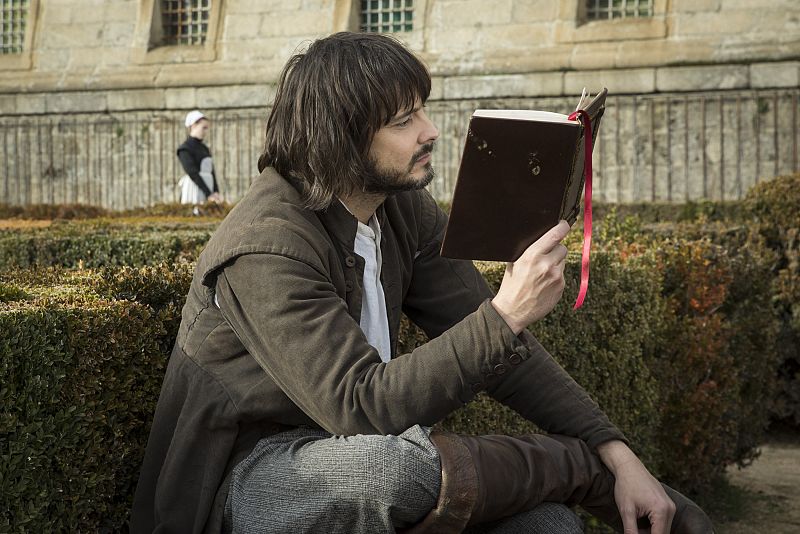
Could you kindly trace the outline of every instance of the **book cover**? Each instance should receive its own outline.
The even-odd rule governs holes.
[[[479,260],[514,261],[534,242],[562,219],[573,223],[580,212],[580,202],[584,179],[584,128],[581,122],[557,113],[527,110],[477,110],[471,118],[452,201],[450,216],[440,255],[446,257]],[[604,89],[590,100],[583,95],[577,107],[586,111],[592,122],[592,137],[596,138],[608,90]]]

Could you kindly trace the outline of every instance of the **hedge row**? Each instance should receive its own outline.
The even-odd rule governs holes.
[[[569,308],[577,290],[578,263],[572,255],[567,268],[568,288],[560,305],[533,329],[539,338],[632,439],[634,447],[657,473],[685,491],[700,488],[731,462],[748,463],[767,423],[778,362],[786,378],[778,388],[789,418],[800,413],[797,366],[799,273],[797,232],[800,210],[795,205],[800,175],[761,186],[742,203],[739,221],[709,217],[704,212],[680,225],[649,225],[634,217],[607,216],[598,226],[589,297],[579,313]],[[191,273],[191,264],[211,230],[154,221],[127,230],[105,220],[57,224],[47,229],[4,232],[0,240],[16,240],[0,246],[0,262],[10,253],[15,259],[4,265],[32,266],[59,263],[65,266],[146,265],[162,258],[179,265],[67,271],[56,269],[0,271],[0,443],[0,492],[10,503],[0,511],[0,531],[120,530],[124,524],[169,349],[174,338]],[[482,395],[475,402],[449,417],[442,425],[466,433],[531,431],[534,427]],[[486,278],[496,286],[502,274],[502,265],[480,264]],[[407,348],[420,341],[420,334],[405,324],[401,342]]]
[[[593,255],[591,289],[583,309],[575,313],[570,307],[577,293],[578,259],[568,265],[566,294],[554,311],[531,328],[575,379],[584,386],[631,439],[635,449],[660,476],[686,491],[702,489],[732,463],[747,464],[757,453],[756,446],[762,439],[768,423],[769,401],[774,393],[777,359],[773,334],[779,326],[769,303],[769,262],[757,253],[730,259],[724,249],[707,241],[672,240],[657,248],[611,249]],[[477,415],[469,406],[467,421],[492,420],[494,411],[484,404]],[[501,265],[486,272],[488,280],[497,288],[503,275]],[[515,429],[521,423],[515,420],[508,428]]]
[[[706,239],[724,249],[737,267],[739,257],[757,255],[768,265],[761,277],[751,285],[740,288],[742,299],[747,295],[761,307],[772,308],[778,317],[777,331],[768,330],[756,335],[761,343],[769,342],[769,346],[761,349],[772,351],[780,361],[779,378],[775,397],[766,402],[772,412],[773,419],[800,429],[800,173],[762,182],[750,189],[742,202],[725,204],[716,214],[724,212],[724,216],[708,216],[709,209],[695,211],[694,217],[677,224],[659,222],[658,206],[653,207],[655,214],[646,207],[642,207],[638,215],[622,218],[613,213],[603,221],[600,233],[607,232],[604,228],[612,227],[611,236],[601,235],[599,241],[605,243],[639,243],[651,247],[667,239]],[[765,400],[759,400],[758,405],[763,406]]]
[[[98,206],[79,204],[36,204],[21,206],[0,203],[0,219],[49,220],[77,220],[118,217],[159,216],[176,216],[183,217],[193,216],[193,206],[176,203],[165,203],[143,208],[138,208],[120,211],[109,210]],[[220,204],[209,202],[199,207],[201,217],[222,218],[230,211],[232,205],[224,203]]]
[[[0,448],[5,456],[0,467],[0,491],[9,502],[0,513],[0,528],[16,532],[74,530],[123,529],[168,353],[179,325],[179,312],[191,278],[191,264],[169,266],[69,271],[58,269],[8,271],[0,273],[0,355]],[[757,295],[742,290],[757,286],[766,267],[755,257],[728,262],[723,249],[706,241],[675,241],[661,250],[598,252],[594,255],[591,290],[583,309],[574,313],[570,305],[577,291],[579,259],[571,255],[567,268],[568,287],[563,300],[549,316],[534,326],[534,332],[564,366],[587,389],[630,438],[635,449],[654,471],[685,491],[700,487],[733,461],[747,462],[766,425],[766,413],[755,400],[768,396],[774,376],[774,362],[763,353],[752,354],[751,347],[764,347],[757,333],[774,327],[774,319]],[[444,420],[444,427],[464,433],[522,433],[536,428],[485,396]],[[489,282],[497,286],[502,276],[503,265],[486,263],[479,266]],[[406,322],[402,333],[401,346],[409,348],[422,339]]]
[[[190,265],[88,272],[38,271],[4,272],[0,275],[0,381],[0,494],[4,503],[0,513],[0,532],[96,532],[100,530],[120,531],[126,520],[165,366],[180,318],[180,310],[192,274]]]
[[[775,407],[776,416],[800,429],[800,173],[764,182],[751,189],[746,196],[745,205],[749,219],[756,222],[758,235],[775,254],[775,261],[772,272],[775,277],[773,284],[773,302],[781,320],[777,346],[782,362],[780,373],[779,393]]]
[[[91,223],[65,223],[39,228],[4,230],[0,236],[0,269],[58,266],[71,268],[78,267],[92,268],[127,265],[131,266],[154,265],[164,262],[192,261],[198,256],[214,229],[208,225],[187,225],[171,222],[140,222],[136,224],[110,224],[106,221],[95,221]]]

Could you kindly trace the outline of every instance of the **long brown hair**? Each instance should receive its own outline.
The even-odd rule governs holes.
[[[270,165],[284,176],[299,179],[303,185],[303,195],[306,207],[317,210],[327,208],[335,198],[362,188],[361,178],[364,174],[364,163],[375,132],[390,121],[398,112],[412,109],[417,100],[425,102],[429,96],[431,83],[427,67],[397,40],[389,36],[377,34],[341,32],[313,42],[305,53],[296,54],[289,60],[280,77],[273,107],[267,122],[265,149],[258,162],[259,172]]]

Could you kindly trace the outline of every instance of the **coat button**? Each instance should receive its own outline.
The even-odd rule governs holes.
[[[347,266],[348,267],[354,267],[356,263],[355,258],[351,256],[347,256],[345,259],[345,263]]]
[[[507,366],[504,364],[499,364],[494,367],[494,372],[498,375],[500,375],[504,374],[507,370]]]
[[[484,389],[484,384],[480,382],[476,382],[476,383],[471,384],[471,388],[474,393],[478,393]]]
[[[346,292],[351,292],[353,289],[353,284],[352,282],[348,280],[345,284],[345,288]]]
[[[512,353],[508,358],[509,362],[513,365],[518,365],[521,361],[521,357],[520,355],[516,353]]]

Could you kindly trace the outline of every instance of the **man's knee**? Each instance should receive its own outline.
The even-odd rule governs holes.
[[[441,474],[438,453],[425,434],[412,431],[397,436],[358,436],[351,438],[342,438],[353,441],[344,451],[349,458],[349,482],[338,487],[339,498],[357,505],[372,501],[388,505],[397,511],[403,520],[412,520],[421,517],[436,504],[441,480]]]
[[[285,525],[304,524],[309,528],[321,521],[327,524],[368,524],[366,531],[387,530],[389,525],[408,526],[418,521],[436,504],[441,480],[438,452],[428,438],[427,432],[417,426],[398,436],[304,437],[295,438],[297,433],[263,440],[252,454],[234,470],[226,512],[226,520],[233,524],[270,517],[271,523]]]

